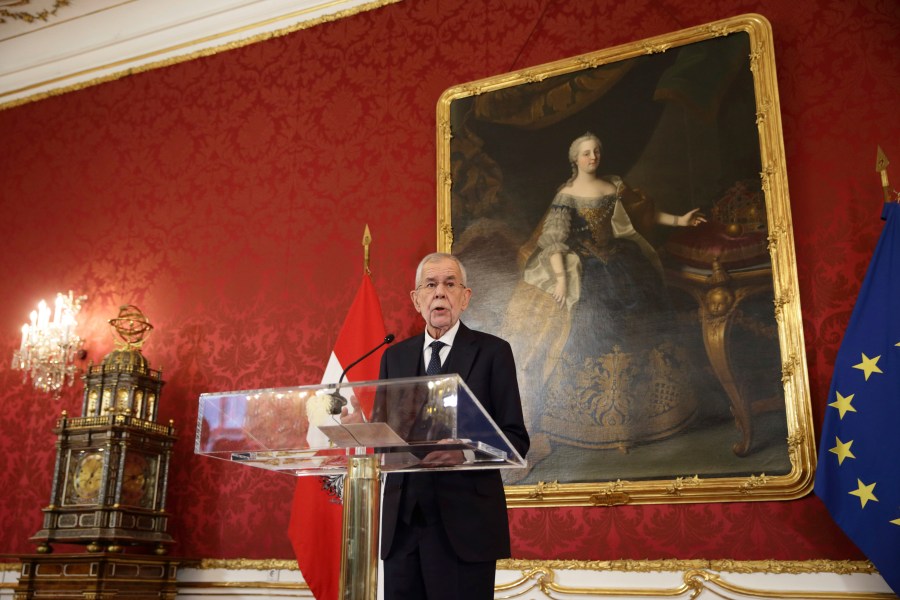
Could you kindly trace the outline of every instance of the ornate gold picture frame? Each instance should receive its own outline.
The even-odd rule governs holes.
[[[507,497],[511,506],[596,505],[793,499],[810,492],[815,465],[815,452],[771,28],[763,16],[749,14],[450,88],[440,98],[437,109],[438,187],[438,249],[457,253],[467,268],[474,299],[463,318],[469,326],[501,335],[513,345],[531,442],[528,471],[507,473]]]

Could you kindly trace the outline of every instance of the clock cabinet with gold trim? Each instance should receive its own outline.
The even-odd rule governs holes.
[[[56,423],[57,451],[49,506],[43,509],[43,527],[30,539],[38,543],[38,552],[47,553],[51,551],[50,543],[85,544],[90,552],[120,551],[124,545],[153,545],[157,554],[164,554],[173,540],[167,532],[166,494],[172,449],[177,437],[172,423],[161,425],[155,422],[159,397],[163,383],[160,372],[149,368],[148,362],[137,347],[127,346],[107,354],[101,365],[90,366],[84,378],[85,386],[82,417],[70,418],[64,412]]]

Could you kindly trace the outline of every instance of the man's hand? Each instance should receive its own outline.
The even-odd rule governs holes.
[[[466,462],[462,450],[453,450],[451,451],[435,451],[430,453],[423,458],[420,465],[424,467],[436,467],[462,464]]]
[[[426,455],[421,461],[420,466],[427,467],[436,467],[463,464],[467,461],[462,450],[436,450]],[[459,440],[449,439],[443,439],[438,443],[459,443]]]
[[[354,409],[352,414],[346,406],[342,407],[340,415],[341,424],[362,423],[366,422],[362,407],[358,399],[355,394],[351,394],[350,399],[350,403]]]

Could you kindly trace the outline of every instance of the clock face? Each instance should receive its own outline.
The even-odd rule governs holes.
[[[126,457],[124,468],[124,472],[121,489],[121,503],[148,508],[152,508],[156,479],[156,463],[154,458],[137,453],[131,452]]]
[[[103,475],[103,454],[94,451],[81,453],[77,458],[71,481],[76,502],[82,503],[97,502]]]

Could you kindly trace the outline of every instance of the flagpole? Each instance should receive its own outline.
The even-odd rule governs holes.
[[[372,275],[369,267],[369,246],[372,240],[368,225],[366,224],[363,237],[362,244],[364,248],[364,275]]]
[[[376,600],[377,593],[379,525],[380,515],[381,476],[380,463],[377,455],[368,453],[365,447],[354,449],[354,454],[349,457],[348,469],[344,484],[341,565],[339,600]],[[366,225],[362,242],[364,249],[364,276],[370,276],[369,261],[369,246],[372,240],[368,225]]]
[[[889,162],[880,145],[877,147],[876,166],[876,172],[880,173],[885,203],[890,202],[890,189],[887,172],[887,168]]]

